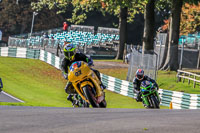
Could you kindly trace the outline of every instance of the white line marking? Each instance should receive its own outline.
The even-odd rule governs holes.
[[[23,103],[25,102],[21,100],[12,96],[9,94],[3,91],[0,93],[2,93],[15,100]]]

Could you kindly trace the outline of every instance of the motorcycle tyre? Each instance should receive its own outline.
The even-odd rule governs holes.
[[[153,106],[153,108],[159,109],[160,107],[159,108],[159,103],[155,96],[153,95],[152,94],[151,99]]]
[[[83,89],[83,91],[86,97],[89,101],[92,107],[95,108],[99,107],[99,106],[96,101],[98,100],[94,97],[94,95],[91,90],[90,87],[91,86],[84,86]]]
[[[104,99],[100,104],[99,102],[99,106],[102,108],[106,108],[107,104],[106,100]]]
[[[83,101],[83,105],[85,108],[89,108],[89,103],[84,100]]]
[[[151,104],[150,97],[146,97],[147,101],[147,103],[144,102],[144,98],[142,98],[142,100],[143,106],[147,109],[153,108],[151,106]]]

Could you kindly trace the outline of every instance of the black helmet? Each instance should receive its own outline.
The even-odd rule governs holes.
[[[138,69],[136,72],[136,77],[138,80],[142,80],[144,77],[144,71],[142,69]]]

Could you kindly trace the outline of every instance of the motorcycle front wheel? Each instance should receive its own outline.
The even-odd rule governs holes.
[[[94,94],[93,94],[91,89],[93,89],[89,86],[84,86],[83,89],[83,91],[86,97],[89,101],[93,108],[95,108],[99,107],[98,102],[97,104],[97,99],[96,99]]]
[[[159,103],[155,96],[153,95],[152,94],[151,99],[153,107],[154,108],[155,108],[159,109],[160,107],[159,108]]]
[[[99,102],[99,106],[102,108],[106,108],[107,104],[106,100],[104,99],[100,104]]]

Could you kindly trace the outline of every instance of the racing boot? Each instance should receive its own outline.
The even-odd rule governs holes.
[[[105,87],[107,86],[103,85],[102,81],[100,85],[102,89],[103,90],[107,88]]]
[[[138,102],[142,102],[141,93],[137,93],[136,100]]]
[[[67,98],[67,100],[71,101],[73,105],[74,100],[73,99],[73,94],[69,94]]]

